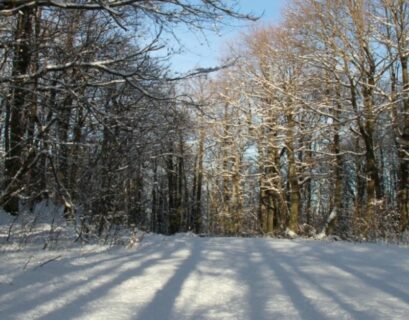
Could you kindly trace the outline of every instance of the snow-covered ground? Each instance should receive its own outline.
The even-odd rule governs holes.
[[[179,319],[375,319],[409,319],[409,248],[396,246],[303,240],[282,240],[263,238],[200,238],[188,234],[170,237],[147,235],[133,247],[92,245],[50,246],[43,251],[44,244],[34,241],[28,242],[23,246],[16,243],[7,244],[3,238],[0,249],[0,319],[142,319],[146,320]]]

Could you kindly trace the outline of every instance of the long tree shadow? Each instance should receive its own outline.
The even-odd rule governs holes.
[[[374,294],[378,297],[379,302],[388,297],[393,297],[401,302],[400,312],[405,312],[405,305],[409,307],[409,293],[395,287],[391,284],[396,283],[396,275],[405,274],[403,266],[399,269],[394,263],[392,269],[386,268],[386,264],[380,255],[374,259],[370,256],[373,249],[364,248],[365,254],[354,252],[355,247],[342,248],[342,247],[331,248],[327,242],[314,242],[310,244],[306,243],[303,247],[309,249],[303,251],[301,256],[297,250],[279,254],[275,260],[281,260],[280,264],[289,271],[293,269],[292,273],[301,279],[307,281],[323,294],[336,303],[346,314],[347,318],[358,319],[381,319],[388,316],[388,310],[399,308],[398,304],[389,307],[384,311],[385,306],[379,306],[371,301],[364,301]],[[370,276],[364,272],[369,269],[377,271],[385,278]],[[327,279],[334,289],[329,289],[324,285]],[[365,285],[364,289],[359,289],[359,282]],[[396,272],[395,278],[389,273]],[[308,272],[303,269],[304,265],[308,268]],[[307,263],[303,263],[306,259],[310,259]],[[389,257],[396,257],[392,253]],[[271,261],[275,261],[272,256]],[[368,286],[376,290],[371,290]],[[336,272],[338,269],[341,273]],[[354,300],[354,296],[358,301]]]
[[[17,275],[18,279],[11,279],[13,285],[8,287],[7,292],[8,297],[2,300],[2,305],[17,298],[19,302],[23,307],[28,302],[39,297],[38,289],[45,286],[53,283],[53,281],[60,280],[61,274],[67,277],[71,275],[88,273],[92,273],[94,269],[100,273],[104,271],[112,271],[115,267],[115,265],[119,265],[131,259],[138,260],[156,251],[161,252],[157,243],[156,245],[145,248],[136,251],[132,250],[128,253],[124,254],[123,250],[108,250],[100,252],[90,252],[82,253],[78,256],[59,259],[52,264],[58,264],[58,272],[53,272],[56,268],[52,270],[47,269],[46,276],[41,269],[36,270],[35,265],[28,264],[27,270]],[[83,282],[83,280],[77,280],[73,279],[70,283],[74,285],[77,282]],[[24,286],[20,285],[22,278],[24,281]],[[102,258],[104,254],[108,254],[108,257]],[[114,265],[110,268],[108,262]],[[3,310],[0,303],[0,311]],[[100,266],[108,265],[105,268]],[[58,292],[53,290],[53,293]],[[92,277],[87,280],[91,280]]]
[[[182,319],[184,315],[178,315],[176,310],[174,310],[176,300],[182,290],[182,286],[191,273],[194,272],[202,257],[202,245],[203,241],[196,239],[191,240],[190,252],[189,256],[179,265],[176,271],[173,275],[161,289],[157,291],[155,295],[148,305],[145,306],[137,315],[137,319],[149,320],[166,319]]]
[[[77,268],[75,272],[68,268],[71,272],[73,277],[68,286],[63,286],[53,290],[49,290],[46,294],[32,293],[22,291],[17,303],[14,302],[0,310],[0,315],[17,314],[22,315],[35,309],[41,309],[41,307],[54,302],[68,295],[68,303],[65,303],[61,308],[53,310],[43,316],[42,319],[72,319],[86,303],[96,299],[114,286],[131,276],[143,273],[145,269],[160,262],[171,258],[182,247],[178,246],[171,248],[167,247],[159,251],[158,255],[151,257],[145,251],[144,254],[148,256],[141,262],[137,259],[142,257],[140,252],[135,252],[124,257],[116,257],[112,259],[103,259],[110,262],[109,266],[100,268],[91,276],[85,279],[77,278],[82,273],[86,274],[91,269],[97,265],[98,261],[93,264],[89,264],[85,267],[81,266]],[[79,290],[85,288],[93,283],[97,284],[91,292],[81,294]],[[137,267],[128,269],[126,272],[120,272],[124,265],[131,264],[134,260]],[[110,274],[114,275],[112,279],[99,284],[100,280]],[[35,272],[32,272],[31,277],[35,277]],[[48,282],[44,282],[43,287],[47,285]],[[76,297],[71,299],[72,295]],[[67,276],[66,272],[63,276]]]
[[[247,290],[242,303],[247,305],[246,315],[248,319],[274,319],[285,318],[285,314],[278,309],[272,309],[268,307],[268,302],[277,297],[278,292],[276,284],[270,282],[269,276],[274,277],[274,272],[268,268],[263,257],[265,253],[260,251],[260,247],[256,245],[261,239],[242,239],[240,245],[241,249],[240,252],[233,252],[225,258],[230,259],[230,267],[234,268],[237,279],[241,286],[243,285]]]
[[[0,305],[0,315],[2,313],[27,311],[42,304],[43,302],[55,299],[60,295],[77,287],[81,287],[87,282],[91,282],[97,279],[104,274],[115,271],[119,267],[121,262],[125,263],[129,258],[118,257],[118,261],[106,266],[98,261],[85,265],[80,265],[74,266],[70,263],[71,259],[67,258],[53,262],[53,269],[46,268],[37,270],[31,268],[22,274],[19,274],[17,279],[13,279],[13,284],[9,289],[7,293],[8,297],[5,298]],[[61,275],[65,277],[72,277],[68,286],[64,286],[54,289],[50,289]],[[48,288],[47,293],[42,293],[44,288]],[[90,275],[85,281],[83,275]],[[87,256],[99,255],[97,253]],[[58,272],[53,271],[58,269]]]
[[[232,269],[236,288],[241,288],[242,292],[233,298],[241,301],[233,301],[232,306],[238,308],[228,310],[228,317],[235,319],[255,319],[259,320],[295,318],[312,319],[326,319],[325,315],[318,310],[293,280],[290,273],[278,262],[281,252],[273,252],[271,247],[266,245],[266,239],[235,239],[230,242],[228,247],[219,244],[217,240],[206,246],[207,250],[213,252],[219,252],[223,255],[220,259],[215,261],[216,271],[221,272],[221,268]],[[197,310],[191,319],[208,319],[209,311],[203,309]],[[207,306],[211,308],[220,308],[220,306]],[[211,275],[218,276],[215,272]],[[277,253],[277,257],[272,256]]]
[[[296,283],[291,274],[280,260],[283,253],[279,252],[275,253],[273,248],[267,245],[267,241],[260,241],[259,249],[263,254],[263,263],[267,265],[273,271],[275,275],[274,279],[279,281],[287,297],[290,299],[293,306],[297,312],[300,319],[312,319],[316,320],[321,319],[326,319],[326,315],[321,312],[317,307],[315,307],[311,299],[304,295],[304,294],[300,288],[300,284]]]
[[[288,270],[292,270],[292,273],[298,276],[310,284],[325,297],[329,300],[332,300],[340,309],[341,313],[347,313],[344,315],[350,319],[358,319],[363,320],[368,319],[374,319],[373,314],[366,313],[362,311],[357,309],[352,303],[347,301],[347,299],[343,299],[339,293],[335,290],[331,290],[325,287],[325,277],[318,280],[308,272],[304,271],[299,265],[299,259],[293,257],[295,256],[281,254],[279,258],[282,262],[284,268]],[[323,265],[321,260],[319,268],[324,269],[329,265]]]
[[[264,261],[254,262],[255,257],[263,259],[262,258],[263,253],[259,251],[257,247],[254,244],[257,239],[253,239],[250,241],[246,241],[247,246],[246,247],[245,261],[238,261],[236,256],[236,264],[238,267],[238,274],[242,277],[241,279],[246,285],[248,289],[246,300],[248,304],[248,308],[247,312],[249,319],[270,319],[279,317],[279,314],[272,315],[267,309],[267,299],[274,299],[275,293],[269,289],[273,287],[266,281],[265,274],[266,271],[263,267]]]
[[[339,254],[323,252],[320,248],[311,254],[315,255],[319,259],[344,271],[350,274],[364,283],[379,291],[389,295],[399,300],[405,304],[409,305],[409,289],[404,291],[391,285],[386,278],[393,279],[398,275],[406,274],[408,276],[398,280],[400,282],[405,281],[409,284],[408,280],[409,278],[409,273],[404,271],[403,266],[401,270],[393,269],[396,274],[392,275],[387,273],[382,279],[378,277],[368,275],[372,272],[369,271],[367,275],[364,268],[373,269],[380,268],[375,265],[367,263],[364,258],[359,259],[349,260],[350,266],[346,263],[342,256],[340,258]],[[379,273],[386,272],[383,268]],[[363,269],[359,271],[357,268]]]
[[[85,311],[86,313],[86,307],[92,303],[92,302],[104,297],[108,292],[120,286],[126,281],[132,278],[137,278],[147,271],[149,268],[168,261],[172,261],[177,258],[172,257],[181,250],[185,249],[184,243],[181,243],[173,246],[166,246],[159,257],[148,259],[138,266],[134,268],[132,267],[127,270],[116,272],[116,275],[111,279],[101,285],[99,285],[85,295],[82,295],[73,300],[69,303],[67,303],[61,308],[49,313],[41,319],[64,319],[64,315],[68,314],[67,319],[82,318],[86,318]],[[135,305],[138,305],[138,301],[135,301]]]
[[[199,291],[203,288],[202,292],[195,294],[200,295],[210,295],[210,297],[204,299],[201,304],[194,306],[194,313],[190,315],[188,319],[222,319],[226,317],[230,319],[271,319],[264,307],[263,286],[265,282],[261,276],[255,279],[254,275],[260,275],[257,265],[250,262],[251,258],[251,248],[248,244],[248,240],[230,238],[227,243],[226,238],[209,238],[204,240],[205,246],[198,270],[199,279],[196,288]],[[206,285],[210,283],[220,283],[216,287],[210,286],[216,291],[210,291]]]
[[[360,256],[357,250],[341,247],[333,251],[327,243],[307,242],[298,243],[272,242],[266,239],[233,239],[227,243],[225,239],[209,239],[194,238],[187,240],[173,239],[143,250],[128,253],[121,250],[100,257],[95,253],[54,262],[65,270],[56,272],[56,266],[50,269],[45,266],[41,272],[33,270],[26,273],[24,281],[17,281],[15,288],[11,285],[9,293],[20,294],[9,305],[3,301],[0,305],[0,319],[7,319],[10,314],[23,319],[36,313],[43,319],[64,319],[87,318],[89,311],[95,312],[95,306],[101,306],[105,302],[125,312],[127,318],[147,320],[166,319],[209,319],[212,314],[207,310],[213,308],[218,316],[224,313],[236,318],[261,319],[283,319],[287,317],[316,320],[339,316],[351,319],[372,319],[386,313],[376,307],[370,310],[371,303],[361,306],[350,297],[365,298],[366,290],[373,288],[379,296],[390,297],[399,301],[401,305],[409,305],[409,292],[404,286],[408,279],[396,284],[397,278],[391,273],[408,274],[407,270],[394,262],[391,269],[382,270],[387,263],[376,265],[381,256],[367,262],[364,257],[371,254],[371,249]],[[207,289],[200,276],[205,276],[207,281],[222,281],[230,277],[234,287],[244,291],[225,298],[232,299],[216,305],[213,299],[196,303],[194,295],[188,299],[195,307],[188,309],[184,284],[195,285],[198,290]],[[142,296],[129,292],[135,301],[126,306],[116,305],[114,293],[125,288],[140,288]],[[64,275],[63,285],[36,293],[36,288],[52,285],[60,274]],[[155,287],[151,287],[151,275],[164,269],[167,275],[158,275]],[[360,282],[365,288],[348,296],[348,290],[357,290]],[[199,277],[187,282],[191,274],[196,272]],[[399,257],[397,253],[386,256],[390,258]],[[374,270],[375,274],[366,274],[367,270]],[[55,271],[48,277],[47,271]],[[143,291],[145,284],[149,292]],[[404,306],[398,310],[404,313]],[[41,279],[35,279],[39,274]]]

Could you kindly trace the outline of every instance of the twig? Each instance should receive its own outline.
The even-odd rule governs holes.
[[[27,267],[33,257],[33,255],[31,255],[26,262],[23,268],[23,270],[26,270]]]
[[[62,257],[62,255],[59,255],[46,261],[42,263],[34,268],[32,269],[34,270],[44,266],[45,265]]]

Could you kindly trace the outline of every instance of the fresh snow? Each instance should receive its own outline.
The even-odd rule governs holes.
[[[0,319],[199,319],[409,319],[409,249],[395,246],[300,240],[276,240],[264,238],[204,238],[189,236],[180,236],[169,237],[146,235],[139,245],[130,249],[116,246],[108,247],[93,245],[54,250],[43,250],[37,245],[27,245],[22,248],[2,244],[0,268]]]
[[[21,215],[17,220],[0,211],[0,319],[57,319],[111,319],[173,320],[190,319],[360,319],[409,319],[409,248],[383,244],[363,244],[299,239],[291,240],[264,238],[234,238],[198,237],[189,233],[169,237],[151,234],[131,233],[121,230],[106,238],[111,245],[100,245],[94,237],[87,245],[76,242],[75,226],[67,225],[60,212],[48,203],[34,210],[40,213]]]

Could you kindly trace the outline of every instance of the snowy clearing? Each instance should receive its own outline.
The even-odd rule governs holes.
[[[0,319],[219,319],[407,319],[409,312],[409,249],[395,246],[300,240],[278,240],[262,238],[202,238],[185,235],[170,237],[147,235],[137,247],[130,249],[92,245],[56,250],[42,250],[40,245],[25,245],[23,249],[10,245],[2,245],[0,268]]]

